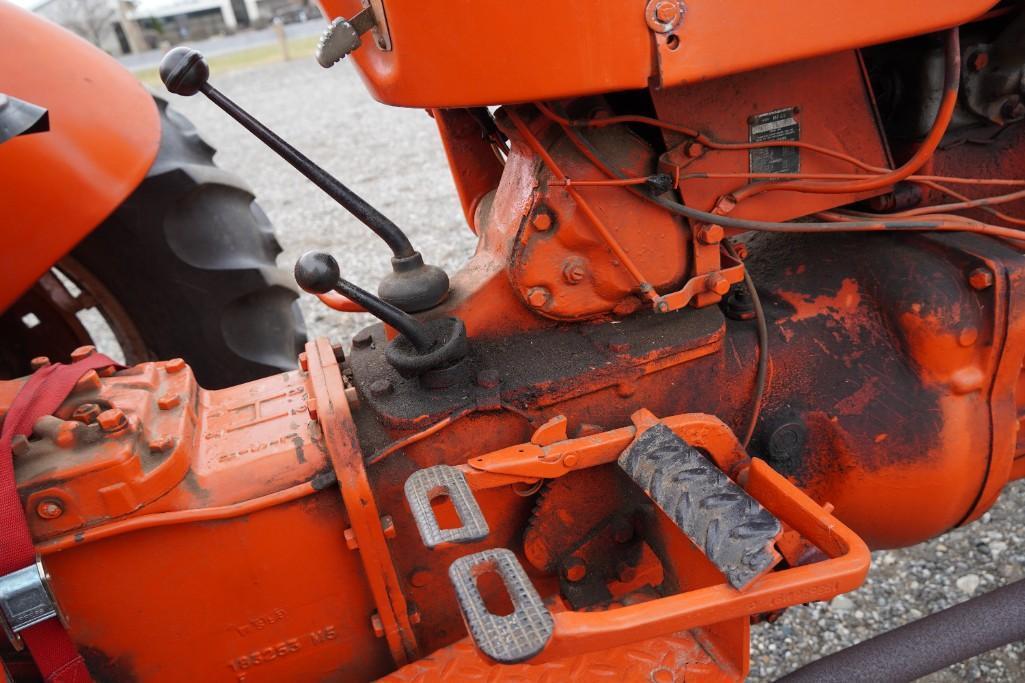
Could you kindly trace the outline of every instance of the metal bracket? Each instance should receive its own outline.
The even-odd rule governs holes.
[[[0,577],[0,610],[5,633],[15,649],[21,650],[24,645],[18,633],[39,623],[58,616],[56,605],[47,585],[47,576],[41,563],[38,559],[34,564]]]

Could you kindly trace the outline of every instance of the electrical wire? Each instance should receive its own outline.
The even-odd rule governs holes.
[[[767,390],[768,378],[769,353],[767,320],[758,292],[747,268],[744,268],[744,283],[749,293],[754,311],[757,330],[757,341],[758,355],[755,382],[755,389],[753,394],[751,412],[742,442],[743,447],[748,447],[755,431],[760,417],[764,396]],[[722,243],[724,248],[731,256],[739,261],[739,257],[733,245],[727,240]]]

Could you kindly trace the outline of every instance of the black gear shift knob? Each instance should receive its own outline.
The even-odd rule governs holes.
[[[183,46],[179,46],[166,53],[159,64],[159,74],[168,91],[174,94],[185,96],[190,96],[198,93],[207,82],[209,77],[209,67],[203,55],[196,50]]]
[[[294,268],[294,274],[297,284],[306,292],[316,294],[322,294],[334,290],[340,278],[340,269],[336,259],[327,253],[311,251],[306,251],[297,261]]]

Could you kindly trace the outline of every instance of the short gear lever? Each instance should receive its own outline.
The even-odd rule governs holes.
[[[161,78],[170,93],[186,96],[202,93],[384,240],[393,252],[392,262],[393,272],[383,279],[378,289],[381,299],[402,311],[416,312],[433,308],[445,299],[449,290],[448,276],[440,267],[424,264],[421,254],[415,250],[402,230],[374,207],[237,105],[208,82],[209,68],[202,54],[195,50],[182,46],[170,50],[161,61],[159,71]]]

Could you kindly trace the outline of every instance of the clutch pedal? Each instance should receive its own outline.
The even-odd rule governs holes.
[[[449,576],[454,586],[459,604],[470,635],[479,650],[492,659],[503,664],[514,664],[534,657],[544,649],[554,632],[554,620],[513,552],[502,547],[483,551],[457,559],[449,568]],[[490,571],[501,578],[515,610],[506,616],[496,615],[489,610],[477,586],[477,579]]]
[[[468,543],[482,540],[490,534],[488,524],[464,475],[458,468],[447,465],[437,465],[416,471],[405,481],[404,492],[424,545],[431,549],[445,543]],[[463,526],[449,529],[441,528],[431,502],[441,496],[448,496]]]
[[[741,487],[726,476],[715,464],[661,422],[643,432],[618,458],[618,464],[648,495],[726,577],[731,586],[740,590],[780,561],[773,544],[782,530],[779,520]]]

